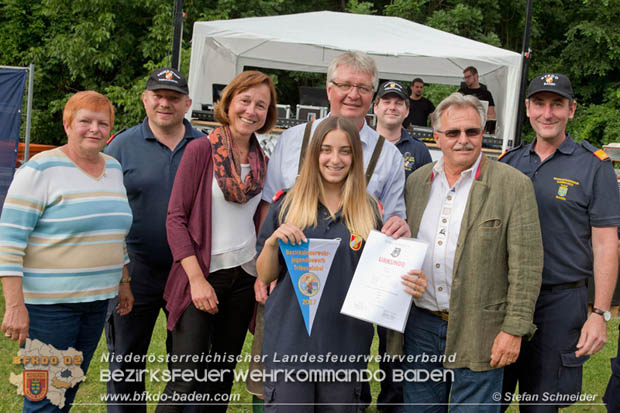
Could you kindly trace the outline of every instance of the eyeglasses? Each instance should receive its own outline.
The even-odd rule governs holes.
[[[338,83],[334,81],[330,81],[330,83],[331,83],[344,93],[348,93],[353,88],[357,88],[358,91],[360,95],[368,95],[373,93],[373,89],[371,87],[363,85],[354,85],[346,83]]]
[[[451,138],[455,138],[460,137],[461,133],[463,133],[464,132],[467,137],[475,137],[480,135],[483,129],[479,128],[469,128],[464,130],[458,129],[452,129],[444,131],[439,130],[435,131],[438,132],[443,133],[446,137]]]

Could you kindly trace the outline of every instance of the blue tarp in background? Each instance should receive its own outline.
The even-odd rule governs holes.
[[[1,211],[8,188],[12,180],[16,164],[17,152],[17,148],[19,141],[21,114],[27,71],[19,69],[0,69],[0,211]]]

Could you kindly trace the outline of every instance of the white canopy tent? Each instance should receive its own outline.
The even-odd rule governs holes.
[[[321,11],[300,14],[198,22],[194,24],[189,80],[192,109],[200,109],[200,103],[212,103],[212,83],[226,84],[246,66],[325,73],[332,58],[341,52],[350,50],[366,52],[374,58],[382,79],[411,81],[415,77],[421,77],[428,83],[459,85],[463,78],[463,68],[472,65],[477,68],[482,83],[486,84],[494,98],[498,120],[497,136],[503,138],[505,149],[508,139],[514,138],[521,63],[520,54],[451,34],[400,18]]]

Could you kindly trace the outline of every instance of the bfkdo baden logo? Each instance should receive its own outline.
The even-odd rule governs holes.
[[[48,392],[49,374],[48,370],[23,370],[23,392],[25,397],[30,400],[36,402],[44,399]]]
[[[83,360],[83,353],[72,348],[64,349],[57,349],[53,346],[37,340],[27,339],[24,348],[20,349],[17,356],[13,357],[13,365],[21,365],[23,369],[19,374],[10,373],[9,382],[17,387],[17,394],[23,395],[27,399],[33,402],[39,402],[45,399],[62,410],[65,406],[65,394],[67,390],[76,386],[86,378],[81,367]]]

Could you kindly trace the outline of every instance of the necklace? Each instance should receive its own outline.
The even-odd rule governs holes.
[[[247,157],[249,152],[249,141],[247,147],[248,148],[242,148],[238,145],[236,144],[235,140],[231,135],[230,143],[231,141],[231,148],[233,152],[233,158],[235,159],[236,163],[240,164],[244,163],[243,160],[248,158]]]

